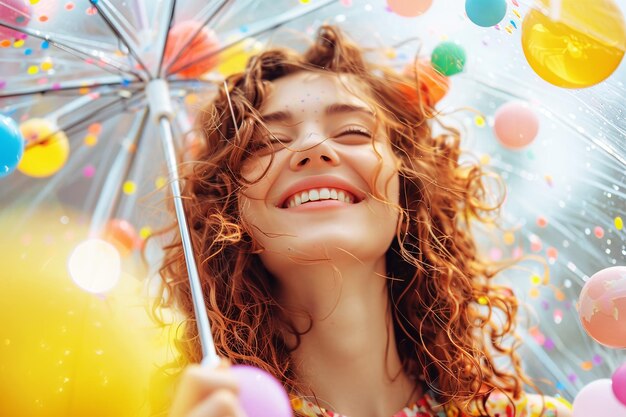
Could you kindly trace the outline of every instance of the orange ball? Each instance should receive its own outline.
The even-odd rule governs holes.
[[[120,219],[111,219],[104,228],[103,239],[107,241],[116,247],[120,253],[121,256],[127,256],[136,248],[140,246],[140,239],[134,227],[128,221]]]
[[[169,72],[178,74],[181,78],[195,78],[200,76],[212,69],[217,65],[219,59],[217,55],[218,54],[207,56],[211,51],[217,51],[219,48],[219,42],[214,32],[204,26],[190,43],[191,37],[197,32],[201,25],[199,22],[190,20],[181,22],[175,25],[170,30],[167,44],[164,55],[165,62],[168,63],[178,55],[179,51],[184,50],[170,68]]]
[[[421,101],[424,106],[433,107],[446,95],[449,89],[449,81],[447,77],[436,70],[427,59],[421,59],[417,61],[416,65],[410,64],[405,67],[403,74],[412,80],[416,80],[416,71],[417,73],[417,79],[421,95]],[[408,95],[409,101],[417,100],[417,92],[407,86],[401,90]]]

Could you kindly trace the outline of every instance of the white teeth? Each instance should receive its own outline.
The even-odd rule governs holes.
[[[347,192],[340,190],[329,188],[322,188],[320,189],[312,189],[298,193],[291,197],[286,204],[286,207],[292,208],[311,201],[327,200],[331,199],[350,204],[352,204],[355,200],[354,196]]]
[[[312,201],[316,201],[320,199],[320,195],[318,190],[310,190],[309,193],[309,199]]]

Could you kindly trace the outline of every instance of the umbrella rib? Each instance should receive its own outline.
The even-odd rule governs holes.
[[[0,25],[5,27],[48,42],[54,46],[80,59],[82,61],[96,66],[95,62],[88,62],[95,59],[89,53],[72,46],[68,45],[53,38],[48,35],[41,34],[41,32],[32,30],[26,27],[19,27],[0,21]],[[103,64],[113,68],[113,70],[100,66],[98,67],[110,72],[118,74],[121,73],[128,73],[132,74],[137,78],[141,78],[137,72],[127,67],[122,67],[120,63],[102,57],[98,57]]]
[[[165,32],[165,36],[159,49],[159,61],[155,75],[156,77],[160,78],[166,49],[169,38],[169,31],[171,28],[175,13],[176,4],[176,0],[172,0],[169,4],[170,4],[169,16],[167,18],[167,28]]]
[[[178,51],[174,57],[170,60],[164,71],[168,75],[170,69],[176,62],[180,57],[189,45],[191,45],[200,33],[204,27],[211,23],[223,10],[226,5],[230,3],[229,0],[224,0],[205,20],[194,32],[192,36],[188,40]],[[161,72],[161,65],[159,68],[159,74],[164,75]]]
[[[48,140],[52,137],[60,132],[65,132],[75,128],[94,116],[99,113],[103,111],[109,110],[112,106],[123,103],[127,99],[123,97],[118,98],[118,99],[104,105],[96,109],[70,124],[58,128],[58,129],[46,136],[30,142],[26,143],[25,149],[29,149],[44,142]]]
[[[116,36],[128,49],[130,53],[136,60],[143,69],[147,75],[149,79],[151,79],[151,75],[147,67],[137,52],[135,48],[131,43],[127,37],[113,22],[108,10],[101,6],[103,5],[111,7],[108,0],[89,0],[92,5],[97,9],[100,15],[107,25]]]
[[[98,82],[90,84],[84,84],[84,81],[73,81],[64,83],[60,83],[54,87],[49,86],[35,87],[7,93],[0,93],[0,99],[41,94],[46,94],[55,93],[63,91],[72,91],[87,87],[88,88],[94,88],[110,86],[119,86],[120,82],[118,78],[108,77],[101,77]],[[143,82],[131,82],[127,86],[143,85]]]
[[[123,182],[127,178],[138,152],[131,151],[132,148],[136,148],[141,137],[148,119],[149,110],[146,106],[141,113],[136,116],[127,138],[132,138],[130,144],[121,143],[119,151],[116,156],[112,166],[109,170],[103,185],[99,193],[99,197],[94,210],[89,231],[90,236],[97,236],[101,231],[105,223],[119,207],[120,198],[119,191]]]
[[[195,59],[173,72],[168,72],[166,76],[170,76],[185,70],[201,61],[218,54],[250,38],[255,37],[270,31],[299,18],[303,17],[331,4],[337,2],[337,0],[325,0],[313,5],[309,6],[304,12],[296,10],[296,11],[284,13],[278,20],[274,20],[266,26],[256,30],[239,39],[229,43],[222,47],[212,51]]]

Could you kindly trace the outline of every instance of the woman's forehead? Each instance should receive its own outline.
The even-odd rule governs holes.
[[[318,114],[324,109],[330,106],[340,104],[363,108],[376,113],[366,99],[369,95],[363,83],[352,74],[340,74],[319,72],[301,71],[278,79],[270,84],[268,95],[261,109],[261,114],[269,114],[279,112],[289,112],[295,115],[306,113],[313,113]]]

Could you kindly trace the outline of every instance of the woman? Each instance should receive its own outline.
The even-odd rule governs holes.
[[[227,86],[199,118],[204,144],[186,178],[186,206],[217,351],[232,362],[251,364],[274,374],[290,392],[297,416],[342,415],[357,417],[404,416],[569,416],[567,408],[554,400],[523,394],[523,384],[528,382],[510,338],[514,330],[517,302],[510,290],[490,282],[497,270],[479,258],[469,228],[470,218],[483,220],[500,205],[490,206],[480,165],[459,165],[459,133],[450,129],[435,137],[431,132],[432,104],[418,74],[414,80],[365,62],[361,50],[342,36],[337,28],[321,27],[315,44],[303,55],[283,50],[269,50],[250,60],[245,73],[229,77]],[[183,375],[170,416],[244,416],[236,397],[237,385],[227,368],[211,371],[190,365]],[[162,306],[177,306],[188,318],[180,345],[186,364],[201,360],[181,244],[178,240],[167,248]],[[499,369],[495,365],[496,355],[507,357],[511,366]]]

